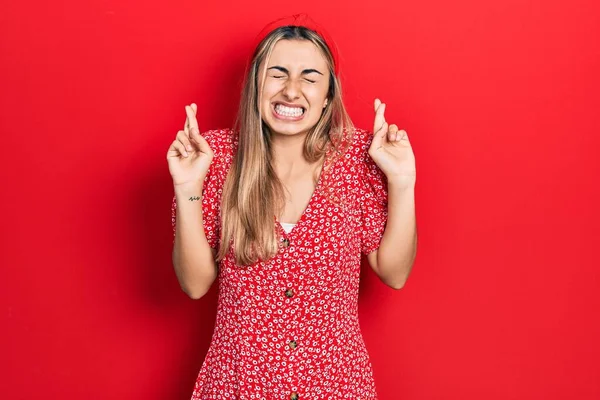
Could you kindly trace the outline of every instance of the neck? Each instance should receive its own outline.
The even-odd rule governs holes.
[[[276,166],[280,166],[284,168],[293,168],[294,165],[302,164],[306,165],[307,162],[303,154],[303,150],[306,134],[302,134],[290,136],[274,134],[271,143],[272,143],[273,159]]]

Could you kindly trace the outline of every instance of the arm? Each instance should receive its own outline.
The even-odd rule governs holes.
[[[368,152],[372,159],[385,175],[387,183],[387,219],[384,231],[378,249],[369,253],[367,257],[371,266],[383,282],[392,288],[399,289],[403,287],[413,266],[416,255],[417,241],[417,230],[416,226],[414,192],[416,177],[415,157],[406,131],[398,129],[396,125],[388,125],[384,117],[385,105],[376,98],[374,106],[375,110],[374,135]]]
[[[172,259],[175,272],[182,290],[193,299],[199,299],[210,289],[217,276],[217,265],[214,258],[216,251],[210,247],[205,234],[202,211],[202,185],[180,187],[175,186],[175,199],[173,205],[173,215],[177,221],[174,225],[174,241]]]
[[[180,285],[184,292],[194,299],[200,298],[209,290],[217,275],[217,267],[211,247],[217,247],[215,204],[217,200],[213,195],[215,173],[208,172],[213,168],[212,162],[214,154],[208,142],[200,133],[196,117],[197,107],[194,103],[185,107],[187,117],[183,129],[178,132],[167,153],[170,174],[173,178],[175,193],[172,204],[172,223],[174,236],[172,258],[174,269]],[[211,136],[211,132],[206,132],[207,138]],[[204,199],[205,191],[210,193]]]
[[[415,213],[414,185],[398,184],[388,180],[388,217],[386,227],[379,248],[367,255],[369,264],[382,281],[394,289],[399,289],[403,287],[412,269],[416,255],[417,243],[417,233]]]

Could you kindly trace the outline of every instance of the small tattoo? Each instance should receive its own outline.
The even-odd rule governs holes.
[[[188,199],[191,201],[196,201],[200,200],[200,197],[198,196],[193,196]]]

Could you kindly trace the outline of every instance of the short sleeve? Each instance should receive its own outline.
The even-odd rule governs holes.
[[[213,159],[203,185],[202,198],[202,212],[204,231],[210,247],[217,250],[219,246],[221,230],[221,219],[220,210],[222,190],[227,171],[227,167],[230,163],[232,158],[231,139],[227,134],[232,133],[227,130],[221,130],[219,131],[209,131],[202,134],[209,144],[214,153]],[[177,204],[176,197],[173,196],[171,208],[172,219],[173,239],[174,240],[176,229],[176,215]]]
[[[368,150],[372,134],[369,133],[369,138],[363,150],[362,166],[362,183],[360,203],[361,213],[361,253],[368,254],[378,249],[380,243],[384,233],[388,215],[387,206],[388,202],[387,181],[385,175],[368,154]]]

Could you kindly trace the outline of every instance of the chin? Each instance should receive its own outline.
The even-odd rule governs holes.
[[[269,127],[272,133],[282,135],[288,136],[292,136],[302,134],[309,131],[311,127],[304,128],[299,126],[282,126],[282,124],[267,124]]]

